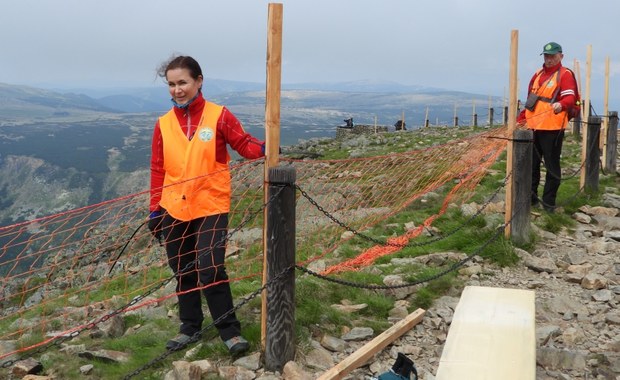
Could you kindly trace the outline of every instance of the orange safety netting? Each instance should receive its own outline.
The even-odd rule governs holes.
[[[72,333],[92,328],[112,312],[140,312],[159,304],[173,301],[176,295],[174,279],[163,248],[153,238],[144,224],[147,216],[149,192],[140,193],[34,220],[0,228],[0,341],[16,341],[15,351],[0,354],[0,359],[41,346]],[[439,212],[428,217],[422,225],[402,236],[391,239],[391,243],[405,243],[419,234],[424,226],[429,226],[453,202],[463,203],[473,195],[475,186],[505,148],[506,140],[492,138],[505,136],[506,128],[498,128],[470,137],[423,149],[381,156],[341,160],[282,160],[281,164],[295,166],[298,186],[324,210],[352,229],[361,230],[376,225],[397,213],[422,196],[443,186],[451,186]],[[263,160],[241,162],[231,167],[233,196],[229,222],[226,266],[230,282],[247,281],[257,290],[261,285],[263,265],[262,248],[263,204]],[[350,261],[342,262],[335,253],[342,241],[344,229],[325,216],[321,210],[298,193],[296,209],[297,263],[304,263],[324,259],[330,266],[325,273],[355,269],[373,262],[376,258],[397,251],[394,246],[373,247]]]

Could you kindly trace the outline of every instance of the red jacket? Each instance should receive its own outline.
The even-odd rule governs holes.
[[[264,143],[245,132],[239,120],[225,106],[217,123],[217,132],[216,161],[223,164],[228,164],[227,143],[243,157],[249,159],[264,157]],[[165,173],[163,159],[163,141],[158,119],[154,129],[152,141],[151,164],[151,179],[150,190],[151,196],[149,210],[155,211],[160,209],[161,190],[163,186]],[[201,119],[205,101],[201,93],[191,104],[187,110],[174,107],[174,112],[185,135],[191,139],[196,131],[196,126]]]
[[[560,79],[560,92],[557,100],[562,106],[563,110],[567,110],[572,105],[576,103],[577,84],[572,75],[563,75]],[[540,83],[542,83],[554,74],[563,65],[560,63],[555,66],[548,68],[543,65],[543,71],[540,78]],[[528,94],[531,93],[534,82],[536,79],[538,72],[536,72],[531,79],[528,86]],[[521,123],[525,123],[525,110],[522,110],[518,116],[517,122]]]

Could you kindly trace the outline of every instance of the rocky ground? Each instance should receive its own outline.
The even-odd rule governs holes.
[[[537,380],[564,379],[597,379],[620,380],[620,255],[620,196],[611,193],[605,195],[604,207],[585,206],[572,216],[577,222],[576,228],[555,234],[535,228],[540,240],[532,253],[517,249],[522,260],[517,265],[503,268],[482,260],[474,260],[459,272],[465,285],[534,290],[536,299]],[[313,379],[349,356],[378,334],[367,328],[355,328],[338,337],[324,335],[317,331],[312,345],[304,354],[298,353],[296,360],[287,364],[281,374],[265,372],[261,367],[260,353],[254,353],[239,359],[232,364],[216,368],[216,364],[205,361],[191,362],[191,350],[186,356],[189,360],[176,362],[165,379],[200,379],[198,367],[202,366],[203,370],[217,372],[224,378],[247,379]],[[422,322],[378,353],[368,363],[348,374],[347,379],[370,379],[378,376],[393,365],[398,353],[402,353],[414,361],[420,380],[434,379],[461,289],[454,289],[453,294],[440,298],[427,310]],[[390,315],[390,320],[397,320],[407,314],[408,294],[401,294]],[[425,260],[453,259],[454,253],[439,254]],[[364,305],[344,305],[352,313]],[[531,212],[534,219],[541,216],[542,211],[536,209]]]
[[[486,260],[475,258],[459,271],[459,283],[465,286],[482,286],[534,290],[536,299],[536,346],[537,357],[536,380],[565,379],[593,379],[620,380],[620,227],[620,191],[617,187],[605,189],[602,207],[582,206],[578,212],[571,215],[577,226],[554,234],[532,225],[539,239],[534,249],[529,252],[516,249],[521,259],[517,265],[503,268]],[[205,360],[197,356],[201,343],[186,352],[183,360],[176,361],[162,377],[167,380],[231,379],[290,380],[316,379],[327,370],[351,355],[381,332],[366,328],[345,329],[338,337],[325,334],[319,326],[312,332],[313,338],[309,346],[298,347],[295,361],[289,362],[280,374],[264,371],[260,352],[252,352],[234,361]],[[419,324],[379,352],[366,363],[348,375],[346,379],[370,379],[384,373],[393,365],[398,353],[402,353],[414,361],[420,380],[434,380],[452,319],[462,287],[452,289],[449,294],[435,301]],[[395,294],[396,301],[388,319],[393,322],[403,318],[412,310],[409,301],[413,295],[404,290]],[[23,376],[41,363],[35,362],[17,364],[12,370],[12,379],[59,379],[53,376],[31,377]],[[419,261],[426,260],[438,265],[447,260],[459,260],[464,254],[446,252],[413,259]],[[352,313],[352,317],[365,305],[352,305],[343,300],[342,304],[333,306]],[[497,210],[503,210],[502,204],[491,204],[487,212],[497,215]],[[532,221],[543,217],[544,210],[532,209]],[[476,212],[477,204],[461,206],[464,213]],[[84,379],[95,378],[88,374],[92,367],[85,366],[81,369]],[[400,280],[392,275],[383,279],[386,284],[396,284]],[[165,306],[160,306],[149,312],[166,316]],[[68,344],[62,349],[69,353],[76,348]],[[129,329],[121,326],[119,334],[126,334]],[[391,265],[399,265],[398,261],[407,259],[394,259]]]

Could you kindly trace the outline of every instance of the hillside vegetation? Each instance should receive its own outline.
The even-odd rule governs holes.
[[[470,214],[465,206],[454,205],[433,224],[421,241],[444,235],[450,236],[434,244],[406,247],[394,255],[379,259],[374,265],[359,271],[341,273],[335,277],[353,284],[370,285],[390,284],[390,278],[409,283],[432,278],[447,267],[475,255],[475,261],[509,268],[519,261],[515,249],[531,251],[540,237],[534,235],[530,245],[517,247],[497,233],[503,224],[501,187],[505,176],[505,161],[502,157],[477,187],[472,201],[478,205],[489,204],[489,211],[482,214]],[[162,354],[165,341],[176,332],[177,324],[174,297],[153,307],[115,316],[110,323],[104,323],[72,339],[64,340],[63,349],[49,348],[34,358],[42,363],[43,373],[65,379],[83,378],[77,369],[90,363],[94,366],[87,376],[98,379],[117,379],[147,364],[139,379],[160,379],[168,372],[173,361],[183,358],[185,352],[173,353],[149,366],[150,361]],[[298,355],[303,357],[313,351],[312,340],[325,336],[340,336],[356,327],[371,327],[376,334],[385,330],[393,319],[419,307],[429,309],[439,297],[459,294],[465,282],[463,275],[456,270],[410,288],[381,291],[357,286],[346,287],[298,272],[296,284],[296,335]],[[474,133],[480,132],[480,128],[432,128],[423,130],[360,136],[343,140],[321,138],[311,139],[290,147],[283,153],[302,157],[315,156],[338,159],[383,155],[425,148],[459,140]],[[361,235],[346,239],[337,249],[338,261],[354,256],[374,244],[363,236],[381,240],[400,235],[437,210],[448,189],[442,188],[425,195],[381,224],[363,231]],[[559,200],[568,200],[557,214],[537,214],[534,221],[540,230],[554,232],[573,229],[575,222],[570,216],[586,203],[592,206],[601,204],[600,194],[580,194],[574,180],[569,180],[560,187]],[[258,285],[254,280],[233,282],[234,297],[242,306],[238,311],[246,336],[251,342],[253,351],[259,351],[260,321],[260,297],[244,298],[252,295]],[[221,367],[232,363],[214,331],[188,354],[192,358],[205,358]],[[104,301],[100,306],[112,311],[124,303],[112,296],[117,288],[133,289],[131,284],[112,284],[89,296]],[[580,149],[579,141],[572,136],[567,136],[563,159],[564,169],[570,172],[577,169]],[[160,263],[149,268],[148,275],[158,279],[169,269]],[[601,179],[601,188],[618,186],[617,176],[606,176]],[[122,360],[103,359],[99,352],[106,351],[127,354]],[[24,335],[16,344],[24,348],[42,337]],[[154,292],[153,297],[160,297],[174,290],[167,286]],[[330,263],[318,261],[310,269],[319,271]],[[3,321],[0,330],[8,329],[17,321]],[[22,324],[37,316],[29,313],[20,317]],[[302,244],[297,248],[300,258],[308,248]],[[350,309],[365,304],[353,314]]]

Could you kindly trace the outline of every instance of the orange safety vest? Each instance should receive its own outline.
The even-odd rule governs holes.
[[[558,100],[556,98],[561,76],[568,70],[561,66],[558,71],[550,76],[546,81],[540,84],[540,78],[544,69],[540,69],[537,73],[537,76],[532,85],[531,92],[539,96],[538,100],[533,111],[526,109],[525,113],[527,128],[535,130],[556,130],[565,129],[568,124],[568,116],[565,110],[555,114],[551,105]]]
[[[195,134],[191,140],[184,134],[173,109],[158,119],[163,141],[163,158],[165,174],[160,205],[173,217],[178,220],[187,221],[202,217],[229,212],[231,191],[230,183],[231,179],[228,165],[229,157],[227,153],[226,158],[226,163],[218,163],[216,159],[216,142],[217,136],[216,129],[223,107],[213,103],[205,102],[203,113]]]

